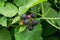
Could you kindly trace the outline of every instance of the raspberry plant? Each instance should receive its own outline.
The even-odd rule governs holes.
[[[0,40],[60,40],[60,37],[59,39],[60,35],[60,0],[0,0]]]

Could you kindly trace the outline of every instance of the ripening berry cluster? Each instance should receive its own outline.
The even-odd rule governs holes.
[[[20,21],[19,25],[22,25],[20,26],[24,25],[28,25],[28,30],[32,31],[34,27],[35,26],[39,23],[35,20],[36,15],[32,13],[28,15],[24,14],[21,16],[22,20],[23,21]]]

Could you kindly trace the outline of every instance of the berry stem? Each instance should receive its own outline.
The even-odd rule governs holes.
[[[37,13],[33,11],[29,10],[29,12],[35,13],[36,15],[43,16],[39,13]]]
[[[42,17],[44,17],[44,10],[43,3],[41,3],[42,11]]]

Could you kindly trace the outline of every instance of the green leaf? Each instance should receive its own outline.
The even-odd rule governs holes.
[[[20,16],[25,13],[27,13],[25,12],[29,9],[24,6],[21,7],[19,7],[19,12],[18,13]]]
[[[18,10],[17,7],[10,3],[7,3],[6,5],[1,12],[1,14],[7,17],[12,17],[16,15]]]
[[[14,18],[11,24],[13,24],[17,22],[20,18],[20,16],[18,16]]]
[[[20,26],[20,28],[18,32],[18,33],[23,32],[26,28],[28,26]]]
[[[41,4],[40,4],[33,6],[31,9],[31,11],[36,12],[38,13],[41,9]]]
[[[0,0],[1,1],[8,1],[6,0]]]
[[[57,22],[57,23],[60,28],[60,19],[59,19],[55,21]],[[60,10],[58,14],[57,13],[57,18],[60,18]]]
[[[43,39],[45,40],[57,40],[59,39],[55,36],[50,36],[52,37],[47,37]]]
[[[18,6],[22,6],[27,3],[27,0],[14,0],[14,3]]]
[[[40,2],[41,3],[45,1],[48,1],[46,0],[14,0],[14,2],[17,6],[21,7],[20,6],[28,5],[32,6],[30,4],[35,3],[33,2],[37,3]],[[34,4],[34,5],[35,5],[36,4]]]
[[[58,30],[47,22],[45,21],[43,21],[42,23],[43,33],[44,38],[45,37],[53,34],[58,31]]]
[[[50,10],[45,17],[46,17],[49,18],[47,17],[52,18],[56,18],[57,13],[54,9],[50,8]]]
[[[11,40],[11,35],[9,31],[7,30],[9,29],[4,28],[0,28],[0,40]]]
[[[51,10],[49,9],[51,5],[49,2],[45,2],[41,4],[42,10],[42,14],[46,15],[47,11],[49,12]]]
[[[29,8],[30,8],[40,3],[47,1],[48,0],[28,0],[30,1],[27,0],[29,2],[25,5],[19,6],[19,10],[18,14],[21,15],[27,12]],[[17,1],[17,3],[20,2],[22,1]],[[25,3],[26,0],[24,1]],[[18,5],[21,3],[17,4]]]
[[[27,3],[26,7],[29,8],[30,8],[40,3],[47,1],[48,0],[31,0]]]
[[[45,2],[41,4],[42,8],[42,13],[43,17],[48,18],[56,18],[57,13],[54,9],[50,7],[52,5],[48,2]]]
[[[7,27],[7,18],[3,17],[1,17],[0,20],[0,25]]]
[[[59,28],[60,26],[60,19],[58,20],[56,20],[56,21],[58,25]]]
[[[3,2],[5,1],[0,1],[0,7],[3,7],[5,3]]]
[[[2,11],[5,4],[4,1],[1,0],[0,3],[0,13],[1,15],[1,11]]]
[[[41,36],[42,30],[41,26],[40,25],[39,23],[36,27],[35,25],[35,28],[31,31],[30,32],[27,28],[25,31],[18,33],[17,32],[18,29],[16,27],[15,32],[15,39],[18,40],[43,40]]]
[[[57,11],[52,8],[47,4],[45,5],[44,3],[40,5],[42,5],[42,18],[48,20],[48,19],[53,21],[54,19],[59,19],[55,16],[57,16]],[[55,23],[53,23],[46,21],[54,27],[58,29],[60,29],[56,24],[55,25],[56,22],[54,20]],[[47,7],[47,5],[48,5],[48,6]]]

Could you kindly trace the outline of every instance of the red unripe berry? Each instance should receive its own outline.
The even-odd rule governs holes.
[[[27,19],[31,19],[31,15],[29,15],[28,14]]]

